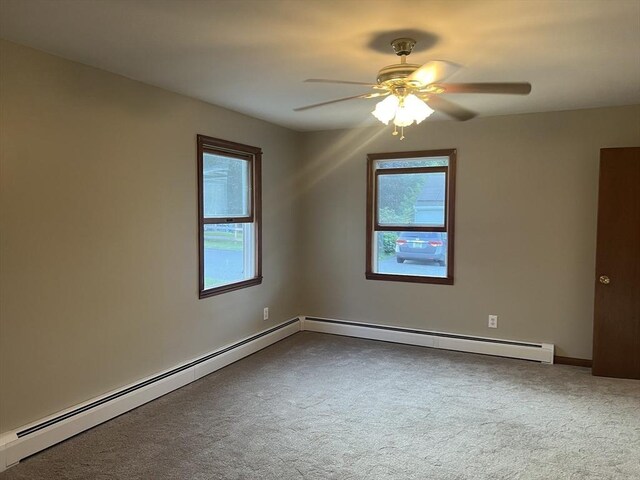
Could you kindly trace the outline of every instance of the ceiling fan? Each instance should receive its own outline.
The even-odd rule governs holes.
[[[450,62],[439,60],[430,61],[422,65],[407,63],[407,59],[416,43],[412,38],[397,38],[390,43],[394,51],[400,58],[400,63],[385,66],[377,73],[377,84],[362,82],[325,79],[308,79],[304,82],[361,85],[370,87],[374,91],[353,96],[333,100],[297,108],[293,111],[301,111],[354,99],[365,99],[387,97],[377,104],[372,114],[385,125],[393,120],[394,128],[393,135],[398,135],[397,126],[402,130],[400,140],[404,138],[403,129],[414,122],[419,123],[436,111],[443,113],[457,120],[464,121],[476,117],[476,113],[446,99],[440,95],[451,93],[479,93],[528,95],[531,90],[531,84],[525,82],[491,83],[443,83],[443,81],[459,70],[460,66]]]

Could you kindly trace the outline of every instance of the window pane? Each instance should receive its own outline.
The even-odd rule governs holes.
[[[245,217],[250,215],[250,182],[249,161],[234,158],[205,152],[203,156],[203,202],[205,218],[218,218]]]
[[[382,225],[433,226],[445,226],[446,173],[442,172],[432,173],[392,174],[386,175],[382,174],[378,176],[378,222]]]
[[[373,246],[374,244],[373,272],[377,273],[447,278],[447,253],[448,245],[446,233],[436,232],[375,232]]]
[[[435,167],[448,166],[448,157],[444,156],[445,157],[427,157],[419,158],[401,159],[379,160],[375,162],[375,168],[378,169],[401,168],[422,167]]]
[[[204,288],[208,289],[249,279],[255,277],[254,242],[254,231],[253,224],[241,223],[227,224],[204,225]]]

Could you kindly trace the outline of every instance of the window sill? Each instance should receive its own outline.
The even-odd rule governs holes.
[[[260,276],[251,279],[226,285],[205,290],[201,290],[199,293],[199,298],[201,299],[217,295],[228,292],[245,288],[252,286],[261,284],[264,277]]]
[[[366,272],[365,275],[366,279],[371,280],[394,281],[398,282],[421,283],[432,284],[449,285],[453,285],[454,281],[453,276],[447,277],[425,277],[406,275],[385,274]]]

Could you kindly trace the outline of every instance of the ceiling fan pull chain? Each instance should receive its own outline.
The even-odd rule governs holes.
[[[401,133],[400,140],[404,140],[405,136],[404,135],[404,126],[401,126]]]

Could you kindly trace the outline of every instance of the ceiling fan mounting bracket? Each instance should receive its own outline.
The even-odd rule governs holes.
[[[416,43],[416,40],[409,38],[399,38],[392,41],[391,40],[391,44],[396,55],[401,56],[405,56],[409,55],[412,51]]]

